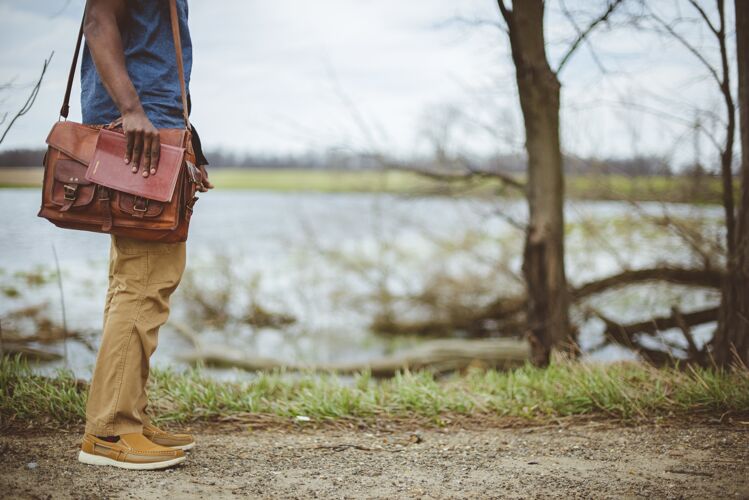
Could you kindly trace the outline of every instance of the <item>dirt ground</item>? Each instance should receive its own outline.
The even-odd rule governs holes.
[[[625,426],[603,423],[580,423],[571,425],[517,428],[481,428],[476,425],[414,431],[400,427],[379,429],[289,428],[249,431],[245,428],[203,428],[198,435],[198,444],[185,463],[167,471],[139,472],[88,466],[76,462],[79,433],[5,433],[0,436],[0,497],[9,498],[389,498],[644,498],[749,498],[749,424],[724,426],[703,424],[667,426]]]

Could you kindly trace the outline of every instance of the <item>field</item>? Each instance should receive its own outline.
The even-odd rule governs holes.
[[[300,169],[252,169],[218,168],[209,172],[212,180],[219,189],[248,189],[292,192],[305,191],[332,193],[347,192],[380,192],[400,194],[451,195],[495,195],[503,188],[496,180],[480,179],[465,181],[437,181],[407,171],[355,171]],[[616,175],[578,175],[567,177],[567,193],[570,198],[580,199],[654,201],[712,204],[720,203],[721,186],[719,179],[710,176],[698,181],[690,178],[657,176],[645,177],[628,177]],[[1,168],[0,173],[0,187],[37,187],[41,184],[42,172],[41,168]],[[502,194],[517,195],[511,189]]]

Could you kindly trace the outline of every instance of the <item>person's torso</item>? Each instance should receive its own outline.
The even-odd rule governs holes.
[[[127,0],[128,8],[127,20],[122,27],[122,36],[127,70],[147,115],[156,128],[184,128],[180,86],[171,25],[168,0]],[[94,65],[88,47],[84,47],[81,68],[81,97],[83,124],[103,124],[111,122],[119,117],[120,113],[103,85]],[[192,61],[192,48],[188,25],[188,0],[177,0],[178,21],[180,29],[186,83],[188,90]]]

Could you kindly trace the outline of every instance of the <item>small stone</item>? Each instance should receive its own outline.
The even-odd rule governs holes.
[[[39,465],[35,462],[31,462],[26,465],[26,467],[27,469],[32,470],[36,469],[38,466]]]

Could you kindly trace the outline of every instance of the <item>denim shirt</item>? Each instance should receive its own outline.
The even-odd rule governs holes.
[[[156,128],[184,128],[180,87],[170,17],[169,0],[127,0],[127,17],[121,28],[126,67],[146,114]],[[87,45],[83,53],[81,67],[81,100],[83,124],[103,124],[111,122],[119,117],[120,113],[104,86],[97,72]],[[177,0],[178,21],[180,29],[186,84],[188,90],[192,61],[192,47],[188,25],[188,0]]]

